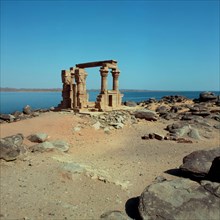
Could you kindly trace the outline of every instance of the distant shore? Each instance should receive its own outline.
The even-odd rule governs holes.
[[[9,87],[1,88],[0,86],[0,92],[60,92],[63,90],[60,88],[50,88],[46,89],[42,88],[7,88]],[[152,90],[134,89],[120,89],[121,92],[180,92],[182,91],[174,90]],[[87,91],[99,92],[101,90],[97,89],[88,89]],[[188,91],[191,92],[203,92],[201,91]],[[205,91],[204,89],[203,91]]]

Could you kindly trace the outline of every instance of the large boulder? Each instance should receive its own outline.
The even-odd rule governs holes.
[[[167,219],[173,219],[177,220],[188,219],[205,220],[210,219],[215,220],[219,220],[220,212],[219,206],[220,204],[220,184],[207,181],[204,182],[200,185],[199,183],[192,181],[188,179],[180,178],[173,180],[169,181],[165,181],[154,183],[148,186],[143,192],[140,197],[139,202],[139,207],[138,207],[140,215],[143,220]]]
[[[15,120],[15,116],[14,116],[10,114],[0,114],[0,119],[1,119],[8,122],[13,122]]]
[[[126,101],[125,100],[124,105],[129,107],[133,107],[137,106],[137,103],[133,101]]]
[[[213,161],[207,177],[208,177],[208,179],[214,182],[219,182],[220,184],[220,156],[216,157]]]
[[[138,110],[134,112],[134,116],[137,118],[144,119],[150,121],[157,121],[158,117],[157,113],[154,111],[149,110],[145,109],[141,110]]]
[[[217,97],[218,98],[213,92],[204,92],[200,93],[199,97],[199,101],[203,102],[210,101],[217,101]]]
[[[183,163],[180,167],[180,170],[186,174],[193,177],[205,178],[208,174],[212,164],[212,162],[215,158],[220,156],[220,147],[209,150],[201,150],[195,151],[188,155],[183,158]]]
[[[16,134],[18,135],[14,135],[3,138],[0,139],[0,159],[4,159],[6,161],[11,161],[17,159],[21,154],[25,152],[25,149],[23,145],[23,140],[24,138],[22,134]]]

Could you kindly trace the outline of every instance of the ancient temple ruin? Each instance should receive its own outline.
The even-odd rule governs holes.
[[[90,109],[94,110],[101,111],[113,110],[119,108],[121,105],[123,95],[119,92],[119,84],[118,80],[120,72],[117,66],[117,61],[113,60],[106,60],[104,61],[100,61],[77,64],[76,63],[75,67],[71,67],[70,70],[62,70],[62,80],[63,86],[62,95],[63,99],[58,107],[61,109],[67,109],[69,108],[75,110]],[[86,79],[88,75],[84,68],[91,68],[93,67],[100,67],[101,83],[101,90],[94,103],[89,102],[89,96],[86,89]],[[108,90],[107,85],[107,78],[109,71],[111,69],[113,80],[112,90]]]

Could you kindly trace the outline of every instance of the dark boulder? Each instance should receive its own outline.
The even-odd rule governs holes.
[[[157,121],[158,117],[156,112],[145,109],[143,110],[139,110],[134,112],[134,116],[137,118],[144,119],[150,121]]]
[[[16,119],[15,118],[13,115],[9,114],[0,114],[0,119],[1,119],[8,122],[12,122]]]
[[[160,116],[164,114],[168,113],[169,109],[165,106],[164,105],[157,107],[155,111],[159,113],[160,115]]]
[[[208,179],[214,182],[219,182],[220,184],[220,156],[216,157],[213,161],[210,169],[208,173]]]
[[[143,220],[170,219],[180,220],[185,219],[190,219],[205,220],[210,219],[215,220],[219,220],[220,212],[219,206],[220,202],[220,197],[216,196],[219,192],[220,184],[207,181],[201,185],[198,183],[187,179],[181,178],[169,181],[165,181],[154,183],[150,185],[144,190],[139,199],[139,214]]]
[[[217,97],[218,98],[213,92],[204,92],[200,93],[199,97],[199,101],[202,102],[213,101],[217,101]]]
[[[201,150],[195,151],[188,155],[183,158],[183,163],[180,167],[180,170],[184,173],[190,177],[201,178],[206,178],[207,174],[208,175],[213,159],[220,156],[220,147],[217,148],[209,150]]]
[[[137,103],[132,101],[128,101],[124,102],[124,105],[129,107],[133,107],[137,106]]]

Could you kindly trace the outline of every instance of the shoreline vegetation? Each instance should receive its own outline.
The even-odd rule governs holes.
[[[49,89],[41,88],[15,88],[3,87],[5,88],[0,87],[0,92],[62,92],[62,88],[47,88]],[[121,92],[173,92],[188,91],[188,90],[152,90],[136,89],[120,89]],[[87,91],[95,92],[99,92],[101,90],[97,89],[88,89]],[[202,92],[200,91],[194,90],[193,92]],[[189,90],[190,93],[191,91]]]

